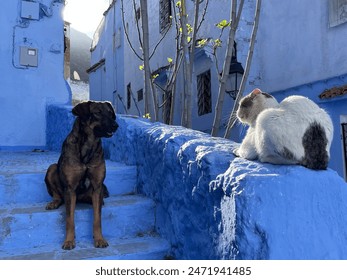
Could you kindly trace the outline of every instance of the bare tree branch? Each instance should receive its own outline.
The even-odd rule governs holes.
[[[137,15],[136,4],[135,0],[133,0],[133,7],[134,13],[136,24],[138,36],[139,41],[141,49],[143,48],[143,44],[141,34],[139,23],[139,21]],[[142,18],[142,15],[140,12],[141,16]]]
[[[240,88],[234,104],[233,109],[230,115],[229,121],[227,127],[224,137],[229,138],[230,136],[232,127],[235,125],[237,119],[234,117],[238,107],[238,104],[243,94],[248,77],[252,60],[253,56],[254,49],[259,22],[260,16],[261,3],[262,1],[261,0],[257,0],[256,4],[256,8],[254,20],[254,24],[252,32],[249,50],[245,67],[245,71],[243,77],[241,81]]]
[[[205,16],[207,12],[207,9],[209,4],[209,0],[206,0],[205,6],[202,14],[202,17],[197,28],[196,29],[196,33],[198,33],[198,30],[199,32],[201,26],[202,26],[203,21],[205,20]]]
[[[191,62],[190,67],[191,67],[190,71],[192,71],[194,55],[195,51],[195,44],[197,35],[197,31],[199,18],[199,9],[200,5],[199,0],[195,0],[194,13],[194,18],[193,29],[192,33],[193,33],[191,41],[190,56],[190,60]]]
[[[183,71],[185,79],[184,87],[182,116],[181,123],[183,127],[191,128],[191,100],[192,96],[191,85],[191,67],[190,54],[188,42],[188,27],[187,23],[188,23],[187,19],[188,17],[186,7],[186,1],[182,0],[180,6],[181,4],[180,11],[180,20],[182,32],[181,40],[181,44],[183,49]]]
[[[219,68],[218,56],[217,55],[218,45],[217,47],[216,42],[214,42],[213,45],[213,53],[212,53],[215,59],[215,65],[218,75],[219,83],[221,80],[221,76],[222,78],[221,72]],[[223,29],[222,29],[219,36],[217,40],[221,41],[222,33],[223,35]]]
[[[150,60],[151,59],[158,47],[163,40],[166,36],[168,32],[170,29],[171,25],[167,27],[164,34],[162,36],[155,46],[150,56]]]
[[[145,93],[144,98],[145,96],[145,114],[150,113],[150,105],[149,100],[150,94],[152,97],[154,114],[154,118],[156,122],[158,118],[157,110],[157,106],[156,97],[151,89],[151,85],[152,83],[150,67],[149,60],[149,36],[148,15],[147,0],[140,0],[140,4],[142,24],[143,45],[142,49],[143,53],[144,69],[144,77]]]
[[[176,49],[175,62],[173,67],[172,74],[167,85],[167,89],[172,92],[171,93],[171,102],[170,115],[169,124],[173,124],[174,114],[175,104],[176,88],[176,84],[177,76],[183,60],[183,56],[180,47],[179,29],[178,27],[176,14],[175,12],[176,30],[177,34],[176,39]]]
[[[218,95],[216,104],[215,109],[215,115],[211,132],[212,136],[217,136],[219,131],[221,117],[224,100],[226,83],[229,73],[230,64],[232,55],[232,52],[237,25],[236,18],[236,14],[237,0],[232,0],[232,4],[230,17],[231,21],[231,26],[229,32],[227,47],[225,57],[223,68],[222,76],[220,82]]]
[[[126,27],[125,19],[124,14],[124,9],[123,0],[121,0],[121,4],[122,18],[123,27],[126,38],[129,45],[135,55],[142,61],[143,61],[143,57],[140,56],[134,48],[130,40],[127,28]]]
[[[237,14],[236,19],[237,24],[239,23],[241,16],[244,4],[244,0],[240,0],[240,4],[239,5]]]

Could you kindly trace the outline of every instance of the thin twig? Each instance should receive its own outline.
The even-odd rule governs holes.
[[[223,67],[222,76],[220,81],[217,100],[215,108],[215,114],[212,127],[211,136],[217,136],[220,128],[221,117],[224,100],[225,94],[226,83],[229,73],[230,64],[232,55],[232,52],[237,25],[236,18],[236,8],[237,0],[232,0],[232,5],[230,15],[231,26],[229,31],[228,40]]]
[[[165,32],[155,46],[150,56],[150,60],[151,59],[158,47],[163,40],[166,36],[168,32],[170,29],[171,25],[167,27]]]
[[[133,0],[133,5],[134,13],[136,24],[138,36],[139,41],[141,49],[143,48],[143,44],[140,30],[139,21],[137,17],[136,4],[135,0]],[[142,15],[141,16],[142,18]]]
[[[205,19],[205,14],[206,16],[208,6],[209,4],[209,0],[206,0],[205,6],[204,8],[204,12],[203,10],[201,21],[200,21],[198,26],[196,30],[197,34],[198,32],[199,31],[202,24]]]
[[[123,0],[121,0],[122,19],[123,26],[125,35],[128,43],[134,54],[142,61],[143,61],[143,57],[142,57],[137,53],[132,44],[129,37],[128,31],[126,27],[124,15],[124,11]]]
[[[189,70],[191,74],[192,72],[193,65],[195,50],[195,44],[197,35],[197,31],[199,18],[199,7],[200,5],[199,0],[195,0],[194,18],[193,29],[193,34],[191,39],[190,56],[190,68]]]
[[[236,18],[237,24],[237,26],[240,20],[244,4],[244,0],[240,0],[240,4],[239,5],[237,14]]]

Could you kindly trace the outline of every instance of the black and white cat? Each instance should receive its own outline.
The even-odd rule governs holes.
[[[299,164],[311,169],[319,170],[327,168],[330,157],[330,148],[333,136],[333,125],[331,119],[327,113],[312,101],[306,97],[294,95],[286,98],[280,103],[272,96],[263,92],[259,89],[255,89],[249,94],[241,99],[237,114],[238,119],[243,123],[250,125],[247,133],[239,148],[234,150],[234,154],[241,157],[252,160],[257,159],[261,161],[276,164]]]

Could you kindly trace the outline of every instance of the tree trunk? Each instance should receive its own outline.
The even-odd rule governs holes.
[[[222,74],[220,82],[217,100],[215,108],[215,115],[212,128],[211,135],[213,136],[217,136],[219,131],[220,124],[223,106],[224,101],[226,81],[228,77],[229,73],[231,59],[234,42],[235,35],[238,23],[236,19],[237,0],[232,0],[232,4],[230,17],[231,21],[231,26],[229,32],[228,40],[223,68]]]
[[[143,41],[143,46],[142,46],[144,65],[144,81],[145,87],[144,92],[145,114],[152,113],[153,109],[154,116],[154,120],[158,120],[157,106],[157,102],[155,94],[151,90],[151,74],[149,62],[150,58],[149,51],[149,34],[148,17],[147,0],[140,0],[141,17],[142,21]],[[151,111],[149,99],[152,94],[152,103],[153,107]]]
[[[181,0],[181,13],[180,17],[182,32],[181,43],[183,51],[183,68],[184,82],[183,101],[182,118],[181,122],[182,126],[189,128],[192,126],[191,121],[191,109],[192,111],[191,105],[192,91],[191,93],[192,87],[191,85],[192,81],[191,64],[189,51],[188,40],[187,18],[186,5],[186,0]]]
[[[256,37],[257,32],[258,28],[260,15],[261,5],[262,0],[257,0],[256,5],[254,24],[251,37],[250,46],[247,58],[245,67],[245,71],[241,81],[240,88],[234,104],[233,109],[230,115],[226,131],[224,136],[225,138],[229,138],[231,133],[232,128],[236,122],[236,117],[235,117],[238,106],[238,104],[243,94],[243,92],[245,88],[249,73],[253,55]]]
[[[175,62],[169,82],[166,86],[167,90],[171,92],[171,100],[170,113],[170,117],[169,124],[172,125],[174,121],[175,104],[176,98],[176,83],[177,77],[182,61],[181,53],[179,49],[179,43],[177,38],[176,40],[177,47],[176,52],[176,57]]]

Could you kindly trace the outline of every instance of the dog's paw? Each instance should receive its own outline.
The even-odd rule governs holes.
[[[62,203],[62,201],[54,200],[52,201],[47,204],[45,209],[48,210],[53,210],[59,208],[59,207]]]
[[[74,240],[72,241],[65,241],[63,245],[62,244],[62,249],[67,250],[71,250],[75,248],[75,242]]]
[[[109,246],[108,242],[104,239],[96,239],[98,240],[94,240],[94,246],[97,248],[105,248]]]

